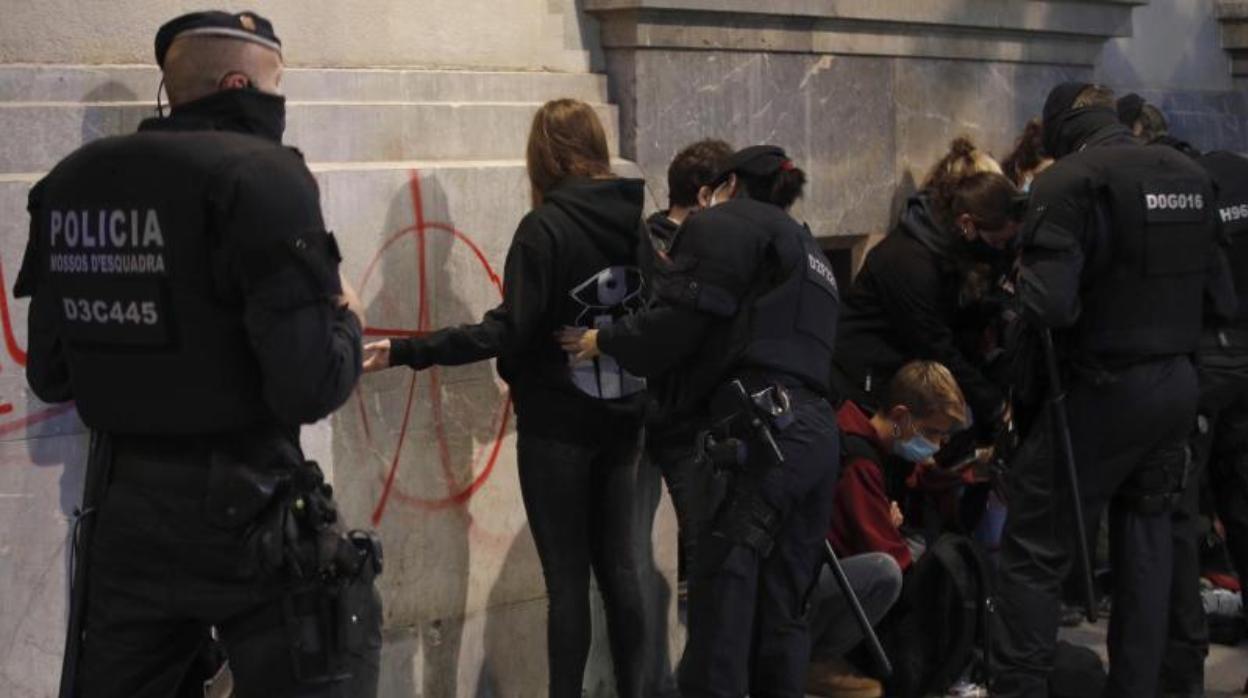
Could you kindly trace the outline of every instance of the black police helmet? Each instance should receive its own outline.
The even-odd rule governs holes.
[[[276,35],[269,20],[253,12],[247,11],[232,14],[224,11],[201,11],[182,15],[167,22],[158,29],[155,40],[155,54],[158,65],[162,68],[168,51],[175,39],[184,36],[213,36],[243,40],[256,43],[281,53],[281,41]]]

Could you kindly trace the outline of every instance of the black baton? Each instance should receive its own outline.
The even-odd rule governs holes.
[[[1085,600],[1085,615],[1088,621],[1093,623],[1097,622],[1097,611],[1090,554],[1078,481],[1078,477],[1065,403],[1065,394],[1062,388],[1055,349],[1051,332],[1047,327],[1040,332],[1049,376],[1050,406],[1054,433],[1059,442],[1057,450],[1060,458],[1064,460],[1073,499],[1074,518],[1077,540],[1077,549],[1081,563]]]
[[[824,543],[827,559],[834,576],[854,615],[863,633],[864,640],[867,644],[877,664],[883,678],[891,677],[893,671],[892,666],[869,619],[866,615],[848,579],[830,542],[825,539]]]

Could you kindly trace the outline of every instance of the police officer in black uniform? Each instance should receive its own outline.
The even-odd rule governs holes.
[[[299,426],[326,417],[350,395],[362,368],[361,321],[354,292],[339,280],[337,248],[320,215],[317,186],[298,151],[281,146],[285,100],[276,92],[283,60],[270,22],[253,13],[200,12],[173,19],[156,34],[156,53],[173,108],[170,117],[145,120],[137,134],[91,142],[62,161],[29,193],[30,238],[14,295],[30,298],[28,380],[35,394],[48,403],[73,400],[93,435],[82,523],[94,530],[79,556],[69,642],[61,695],[110,698],[164,697],[196,681],[189,668],[214,628],[231,662],[235,696],[374,696],[380,645],[380,603],[372,579],[380,569],[380,548],[368,532],[345,532],[316,464],[303,460]]]
[[[668,399],[674,400],[673,415],[692,415],[713,428],[708,442],[716,462],[730,472],[729,492],[698,547],[689,584],[689,638],[680,673],[681,692],[687,698],[703,696],[802,696],[810,653],[804,604],[819,564],[839,458],[839,436],[827,395],[839,300],[832,269],[809,231],[788,215],[787,210],[799,195],[806,178],[779,147],[754,146],[735,153],[717,181],[712,207],[687,219],[671,253],[671,263],[656,275],[656,293],[667,303],[598,332],[588,331],[575,346],[585,358],[602,351],[639,376],[669,375]]]
[[[1196,415],[1197,381],[1191,355],[1196,351],[1208,293],[1223,314],[1234,305],[1220,254],[1211,179],[1189,159],[1171,150],[1140,145],[1117,120],[1111,92],[1099,86],[1067,82],[1051,91],[1044,108],[1045,149],[1058,161],[1036,180],[1024,229],[1018,292],[1025,316],[1034,327],[1055,329],[1062,360],[1069,425],[1086,521],[1096,521],[1108,505],[1115,591],[1109,636],[1111,666],[1107,696],[1156,696],[1165,637],[1171,570],[1171,511],[1185,485],[1187,435]],[[1002,543],[999,584],[1001,631],[995,634],[998,671],[993,696],[1045,696],[1056,638],[1060,585],[1071,565],[1073,500],[1061,461],[1051,412],[1033,425],[1007,476],[1009,514]]]
[[[1248,577],[1248,465],[1248,160],[1234,153],[1219,151],[1203,154],[1186,142],[1170,135],[1163,112],[1133,93],[1118,100],[1119,119],[1147,144],[1170,147],[1196,160],[1216,183],[1216,213],[1226,242],[1231,276],[1239,299],[1237,313],[1229,323],[1207,322],[1197,355],[1200,393],[1198,426],[1192,440],[1192,464],[1188,487],[1173,516],[1174,560],[1168,640],[1162,671],[1162,690],[1166,696],[1204,696],[1204,662],[1208,652],[1209,634],[1201,592],[1201,548],[1208,526],[1202,515],[1202,496],[1205,490],[1212,494],[1213,508],[1224,523],[1232,558],[1242,579]],[[1209,489],[1201,485],[1208,478]]]

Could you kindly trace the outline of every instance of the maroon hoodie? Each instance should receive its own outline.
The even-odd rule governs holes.
[[[892,555],[904,572],[912,563],[911,554],[898,528],[893,525],[881,461],[885,452],[866,414],[854,402],[846,400],[836,416],[844,438],[851,434],[867,439],[876,449],[875,459],[859,456],[850,456],[844,464],[834,492],[835,507],[827,537],[840,557],[872,552],[882,552]]]

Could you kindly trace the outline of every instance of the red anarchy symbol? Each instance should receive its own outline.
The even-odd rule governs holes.
[[[510,400],[506,393],[502,395],[496,419],[497,427],[494,443],[488,448],[478,474],[469,482],[442,498],[423,498],[404,493],[395,485],[400,457],[406,441],[419,377],[428,375],[431,408],[442,469],[448,483],[455,483],[456,477],[451,466],[451,456],[444,427],[438,367],[420,372],[412,372],[397,441],[386,472],[382,476],[382,491],[372,514],[372,525],[379,525],[391,497],[404,503],[426,510],[437,510],[465,504],[488,480],[498,459],[510,417]],[[399,231],[385,241],[366,269],[360,284],[362,294],[383,254],[395,243],[410,235],[416,237],[418,293],[418,320],[416,329],[369,327],[363,331],[366,337],[407,337],[422,336],[430,331],[430,313],[427,283],[427,241],[430,233],[445,235],[455,242],[462,243],[472,252],[501,298],[502,283],[478,245],[467,235],[446,223],[425,221],[419,171],[412,171],[410,179],[410,189],[416,224]],[[357,402],[365,436],[370,445],[374,444],[362,390],[357,388]]]

